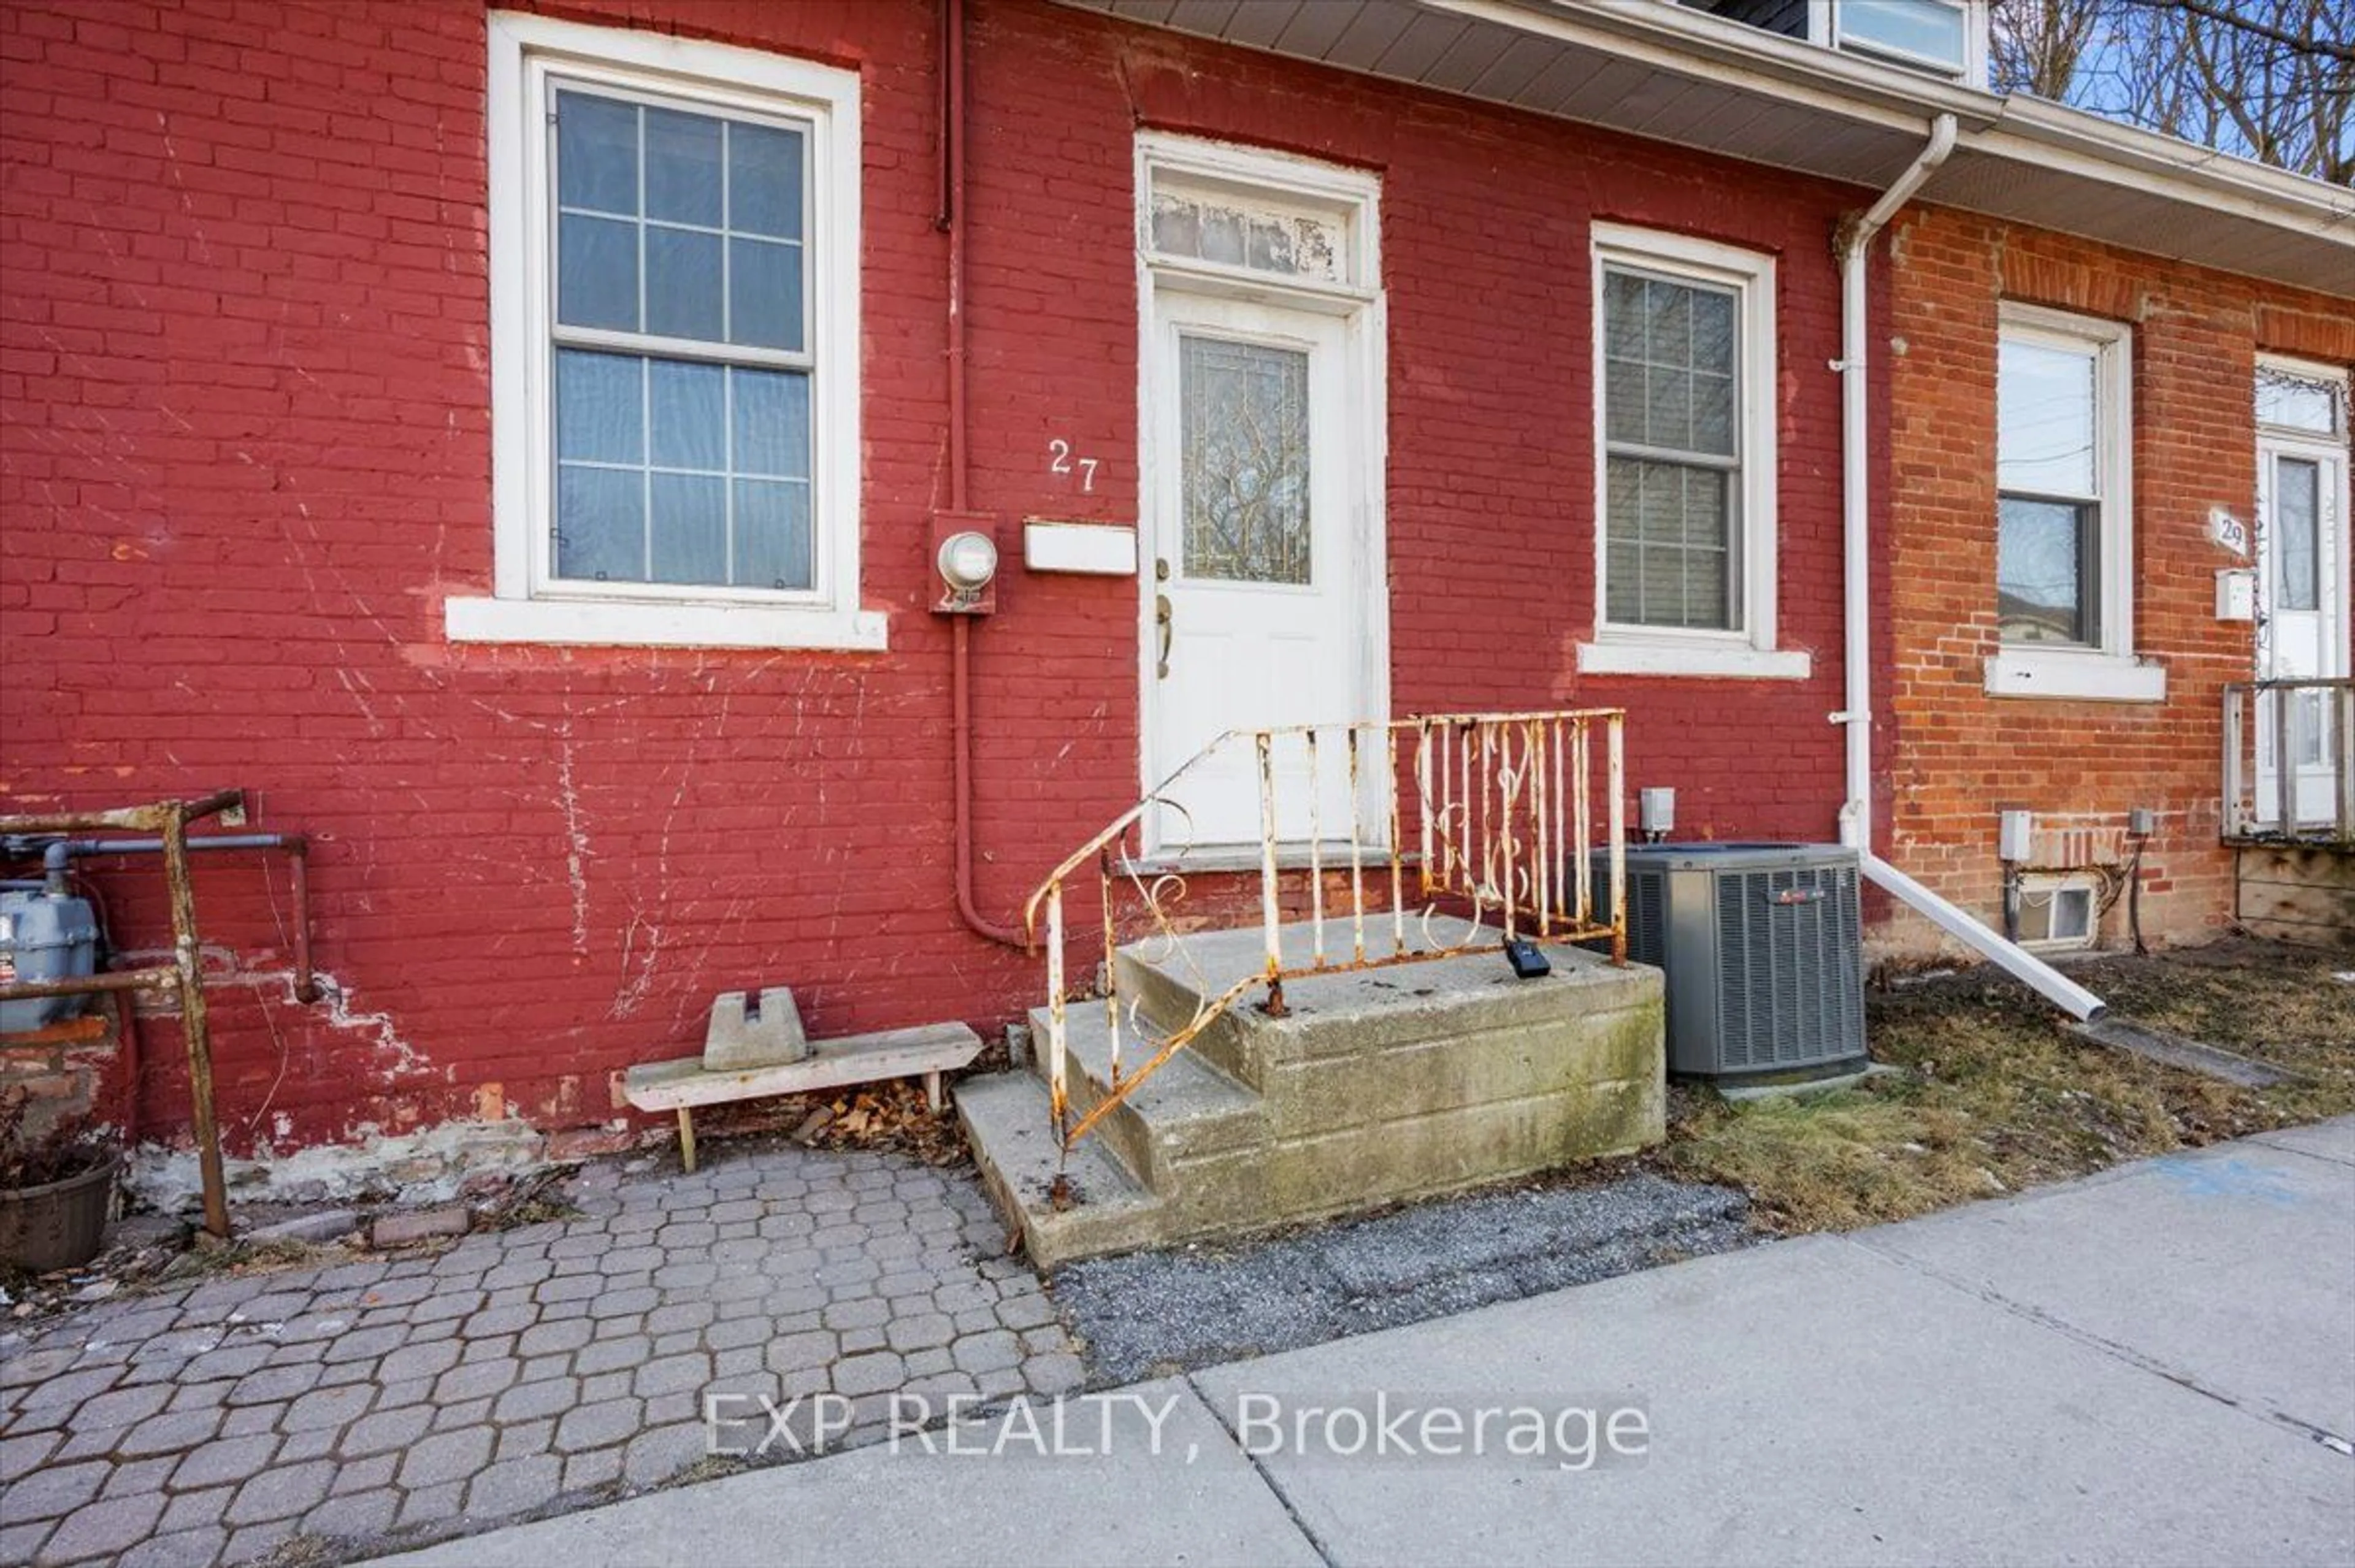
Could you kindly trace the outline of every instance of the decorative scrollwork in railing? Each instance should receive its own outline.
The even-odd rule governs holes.
[[[1452,957],[1498,936],[1572,942],[1609,939],[1614,963],[1625,953],[1624,710],[1582,710],[1427,716],[1410,720],[1226,731],[1064,859],[1030,896],[1024,917],[1034,945],[1044,937],[1048,993],[1046,1053],[1054,1125],[1066,1153],[1104,1115],[1255,987],[1265,986],[1263,1010],[1282,1016],[1285,978]],[[1218,866],[1257,873],[1264,963],[1252,975],[1222,986],[1203,972],[1181,937],[1196,826],[1178,787],[1247,747],[1258,777],[1261,829],[1255,866]],[[1068,1006],[1082,997],[1068,985],[1065,888],[1092,860],[1098,870],[1104,971],[1097,981],[1113,1041],[1108,1092],[1074,1122],[1068,1092]],[[1113,969],[1126,915],[1127,929],[1187,964],[1198,1005],[1184,1024],[1156,1036],[1133,1000],[1125,1020]],[[1278,861],[1299,846],[1310,953],[1306,962],[1286,962],[1281,933],[1285,874]],[[1346,845],[1327,836],[1324,772],[1337,745],[1346,754]],[[1604,736],[1602,812],[1597,819],[1593,736]],[[1146,1055],[1134,1072],[1122,1072],[1123,1038],[1133,1038]],[[1327,924],[1346,924],[1348,956],[1327,950]],[[1469,923],[1443,936],[1433,926],[1442,910]],[[1286,785],[1304,777],[1305,802],[1284,799]],[[1278,766],[1283,748],[1297,748],[1301,768]],[[1287,841],[1281,826],[1305,816],[1305,832]],[[1339,910],[1328,910],[1328,868],[1338,887]],[[1131,840],[1156,835],[1151,861]],[[1591,863],[1604,869],[1600,898]],[[1405,849],[1411,828],[1419,852]]]

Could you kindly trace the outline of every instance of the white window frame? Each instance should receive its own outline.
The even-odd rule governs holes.
[[[858,73],[774,54],[634,29],[601,27],[498,11],[487,19],[494,566],[494,596],[446,600],[445,630],[452,641],[877,650],[886,646],[887,618],[860,605],[859,297],[861,103]],[[582,583],[553,579],[549,554],[553,515],[553,287],[548,121],[555,80],[655,96],[715,113],[790,118],[808,127],[811,261],[805,314],[811,386],[812,588],[794,592],[655,584]]]
[[[2038,644],[2001,644],[1984,662],[1984,686],[1988,694],[2003,697],[2130,702],[2160,702],[2166,696],[2166,667],[2136,655],[2133,454],[2133,329],[2130,324],[2005,301],[1998,309],[1998,346],[2007,337],[2096,355],[2098,530],[2100,559],[2095,564],[2100,642],[2083,647]],[[1994,473],[1990,494],[2000,496],[2000,471]],[[1989,509],[1989,529],[1997,528],[1996,508]]]
[[[2031,905],[2046,911],[2046,930],[2050,931],[2050,910],[2064,895],[2083,895],[2086,904],[2086,930],[2082,936],[2020,937],[2019,946],[2034,952],[2058,953],[2089,951],[2098,947],[2103,911],[2098,879],[2086,871],[2032,873],[2021,876],[2018,891],[2022,916]]]
[[[1857,58],[1907,68],[1955,80],[1969,87],[1985,88],[1988,80],[1988,54],[1991,11],[1986,0],[1932,0],[1946,8],[1963,13],[1964,58],[1956,63],[1860,37],[1849,38],[1841,17],[1842,0],[1809,0],[1809,41]]]
[[[1808,652],[1777,647],[1776,262],[1772,255],[1695,238],[1608,222],[1595,222],[1591,238],[1594,635],[1578,647],[1578,667],[1584,673],[1803,680],[1812,672]],[[1608,483],[1606,273],[1614,267],[1733,291],[1741,337],[1738,383],[1741,466],[1736,493],[1741,529],[1742,630],[1623,625],[1608,620]]]

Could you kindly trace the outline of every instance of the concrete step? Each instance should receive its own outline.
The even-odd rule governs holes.
[[[969,1081],[960,1091],[961,1112],[993,1193],[1045,1267],[1080,1257],[1251,1232],[1460,1189],[1639,1147],[1660,1137],[1665,1110],[1661,974],[1550,944],[1551,974],[1518,980],[1485,933],[1476,949],[1457,955],[1298,977],[1286,985],[1287,1016],[1267,1017],[1258,985],[1103,1118],[1069,1157],[1078,1200],[1058,1214],[1047,1197],[1061,1152],[1050,1119],[1042,1059],[1019,1081]],[[1261,933],[1248,927],[1131,946],[1114,955],[1120,992],[1161,1034],[1265,963]],[[1101,1003],[1067,1011],[1068,1104],[1078,1115],[1107,1102],[1112,1080],[1112,1029]],[[1466,939],[1464,924],[1415,922],[1413,938],[1429,948]],[[1279,932],[1286,963],[1310,963],[1314,934],[1300,924]],[[1327,962],[1352,957],[1349,927],[1332,922],[1326,932]],[[1151,1059],[1144,1040],[1124,1040],[1124,1072]],[[1369,929],[1369,959],[1390,955],[1389,928],[1378,943]],[[1031,1015],[1032,1038],[1044,1049],[1044,1011]]]
[[[1264,1103],[1257,1093],[1230,1078],[1195,1053],[1190,1045],[1167,1061],[1092,1129],[1087,1137],[1104,1139],[1149,1189],[1165,1198],[1173,1197],[1182,1165],[1257,1146],[1266,1138]],[[1074,1118],[1089,1114],[1111,1096],[1112,1032],[1102,1002],[1071,1005],[1066,1013],[1067,1093]],[[1131,1077],[1152,1058],[1158,1048],[1137,1036],[1124,1016],[1120,1065],[1123,1074]],[[1047,1081],[1048,1010],[1039,1008],[1030,1014],[1033,1072]]]
[[[1021,1241],[1035,1265],[1046,1270],[1079,1257],[1114,1253],[1158,1243],[1167,1228],[1161,1201],[1143,1187],[1103,1142],[1084,1140],[1064,1161],[1051,1124],[1050,1096],[1045,1083],[1027,1072],[1012,1072],[965,1078],[954,1088],[956,1108],[986,1189],[1000,1214],[1019,1230]],[[1050,1186],[1060,1170],[1068,1174],[1075,1202],[1059,1212],[1050,1200]]]
[[[1638,965],[1615,968],[1598,956],[1559,944],[1543,944],[1554,966],[1550,976],[1525,983],[1510,977],[1492,926],[1475,931],[1460,918],[1438,916],[1406,921],[1407,952],[1473,943],[1470,951],[1451,957],[1386,963],[1400,952],[1388,917],[1368,919],[1366,955],[1370,967],[1293,977],[1284,987],[1289,1016],[1278,1020],[1262,1011],[1266,987],[1254,981],[1190,1049],[1235,1082],[1266,1094],[1276,1091],[1286,1070],[1305,1061],[1375,1054],[1427,1035],[1427,1019],[1479,996],[1482,1027],[1489,1029],[1559,1015],[1564,989],[1575,993],[1574,1008],[1596,1015],[1647,1005],[1659,995],[1659,973]],[[1114,957],[1115,984],[1159,1028],[1191,1017],[1199,1004],[1264,968],[1264,937],[1255,926],[1200,932],[1172,941],[1157,939],[1120,947]],[[1277,938],[1286,964],[1306,964],[1316,948],[1307,922],[1280,926]],[[1355,954],[1348,923],[1327,920],[1323,936],[1327,963],[1347,963]]]

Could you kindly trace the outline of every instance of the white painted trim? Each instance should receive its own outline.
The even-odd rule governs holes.
[[[540,640],[609,645],[881,648],[884,616],[860,608],[860,344],[861,99],[858,73],[784,56],[637,29],[594,27],[497,11],[488,18],[488,106],[493,462],[494,601],[451,599],[444,631],[453,640]],[[811,286],[805,309],[812,360],[812,588],[805,592],[568,582],[550,577],[552,349],[546,112],[551,78],[682,99],[722,112],[789,117],[810,136]],[[486,612],[487,604],[535,606],[534,611]]]
[[[2286,426],[2259,424],[2262,436],[2324,444],[2343,444],[2355,420],[2355,388],[2350,388],[2350,371],[2346,366],[2261,351],[2256,357],[2256,368],[2261,371],[2268,369],[2295,378],[2329,383],[2339,389],[2337,416],[2339,428],[2328,432]]]
[[[621,646],[703,646],[881,652],[887,645],[887,616],[875,611],[818,612],[805,608],[738,604],[725,605],[619,601],[591,603],[565,600],[454,597],[445,601],[445,630],[450,641],[463,643],[522,643]]]
[[[2049,911],[2050,901],[2063,892],[2081,892],[2086,899],[2086,931],[2079,937],[2021,938],[2019,945],[2031,953],[2073,952],[2092,950],[2098,944],[2101,918],[2098,878],[2084,870],[2073,870],[2023,873],[2019,880],[2019,892],[2023,912],[2031,901],[2041,901]]]
[[[2190,206],[2248,217],[2294,233],[2349,235],[2355,198],[2337,187],[2021,93],[2008,96],[1767,32],[1753,26],[1677,4],[1596,4],[1592,0],[1416,0],[1422,7],[1514,28],[1677,74],[1726,82],[1761,98],[1838,115],[1853,122],[1927,134],[1937,113],[1955,115],[1966,148],[2016,164],[2012,177],[2034,182],[2045,169],[2129,187]]]
[[[1030,571],[1124,576],[1136,573],[1138,557],[1136,529],[1124,526],[1030,517],[1024,523],[1024,564]]]
[[[2163,665],[2088,650],[2016,645],[2003,648],[1985,660],[1984,683],[1987,693],[2000,697],[2152,703],[2165,701],[2168,672]]]
[[[1689,646],[1697,655],[1720,655],[1731,646],[1766,656],[1775,654],[1777,638],[1778,534],[1776,264],[1774,256],[1691,237],[1598,220],[1592,225],[1590,273],[1595,640],[1581,649],[1581,668],[1609,669],[1609,664],[1588,665],[1585,649],[1615,644]],[[1742,625],[1740,631],[1693,631],[1612,624],[1608,619],[1608,466],[1605,274],[1613,266],[1732,289],[1739,324],[1740,479],[1737,488],[1742,548]]]
[[[2034,649],[2071,654],[2089,652],[2131,665],[2136,648],[2135,614],[2133,327],[2126,323],[2007,301],[1999,304],[1998,341],[2016,339],[2073,351],[2093,348],[2096,353],[2097,478],[2102,551],[2098,571],[2100,641],[2090,649]],[[2032,645],[2008,645],[2006,653],[2027,654]],[[1996,690],[1991,665],[1988,689]],[[1997,485],[2001,491],[1999,449]]]
[[[1365,711],[1331,717],[1337,721],[1387,721],[1391,712],[1391,606],[1387,546],[1387,304],[1380,272],[1380,176],[1369,171],[1221,142],[1144,129],[1136,133],[1134,154],[1134,240],[1137,284],[1138,385],[1136,438],[1139,507],[1136,635],[1138,773],[1141,793],[1148,795],[1162,784],[1153,756],[1156,646],[1155,573],[1144,568],[1158,479],[1156,451],[1157,297],[1165,291],[1234,298],[1342,316],[1345,335],[1343,380],[1354,392],[1354,561],[1361,620],[1356,685]],[[1351,258],[1345,287],[1306,279],[1295,286],[1273,274],[1157,261],[1151,241],[1151,199],[1155,174],[1161,170],[1263,191],[1277,200],[1321,202],[1344,212]]]
[[[1805,650],[1763,650],[1735,643],[1717,647],[1682,640],[1652,643],[1623,640],[1579,644],[1576,663],[1580,673],[1753,679],[1804,680],[1812,675],[1812,656]]]
[[[1139,257],[1164,275],[1196,273],[1277,288],[1285,294],[1337,293],[1354,301],[1369,301],[1378,293],[1381,278],[1379,217],[1380,176],[1369,171],[1231,143],[1145,129],[1136,133],[1135,210]],[[1151,197],[1156,177],[1165,174],[1180,184],[1203,184],[1261,195],[1279,205],[1323,210],[1343,222],[1348,255],[1342,281],[1298,278],[1156,253],[1153,243]]]
[[[2273,617],[2277,571],[2272,543],[2271,499],[2277,459],[2286,457],[2317,463],[2328,486],[2319,495],[2318,586],[2332,602],[2325,611],[2323,661],[2330,674],[2342,677],[2355,670],[2355,459],[2344,431],[2336,435],[2260,425],[2256,446],[2259,487],[2258,530],[2250,553],[2260,626]],[[2336,379],[2342,388],[2340,419],[2355,424],[2355,408],[2348,404],[2348,372],[2336,368],[2275,356],[2259,356],[2261,364],[2295,373]],[[2260,678],[2267,678],[2266,646],[2254,647],[2253,672]],[[2271,760],[2260,755],[2261,768]]]
[[[1844,44],[1838,12],[1845,0],[1808,0],[1810,41],[1877,64],[1916,69],[1936,79],[1982,91],[1987,87],[1987,44],[1991,17],[1986,0],[1940,0],[1943,4],[1964,12],[1964,59],[1953,63],[1859,40],[1853,45]]]

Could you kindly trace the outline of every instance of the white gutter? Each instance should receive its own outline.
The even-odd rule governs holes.
[[[1843,228],[1838,242],[1842,310],[1842,396],[1845,709],[1829,717],[1845,727],[1847,797],[1838,814],[1841,842],[1858,852],[1862,874],[2083,1022],[2105,1012],[2103,999],[1872,853],[1871,826],[1871,658],[1868,345],[1870,340],[1867,279],[1870,244],[1897,211],[1913,197],[1955,149],[1959,127],[1954,115],[1941,112],[1933,123],[1929,141],[1902,176],[1866,211]]]
[[[1870,607],[1868,303],[1867,272],[1871,242],[1895,212],[1917,192],[1954,150],[1959,127],[1952,113],[1940,113],[1934,122],[1929,141],[1905,172],[1863,215],[1844,226],[1838,246],[1841,276],[1842,358],[1834,368],[1842,375],[1845,709],[1830,717],[1846,727],[1846,798],[1839,814],[1841,843],[1867,854],[1870,851],[1871,656]]]

